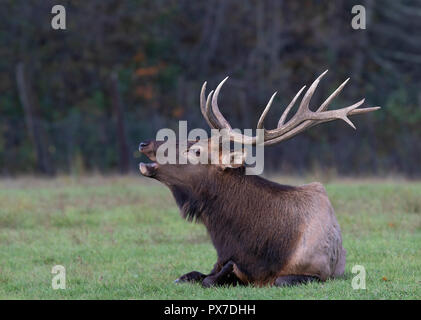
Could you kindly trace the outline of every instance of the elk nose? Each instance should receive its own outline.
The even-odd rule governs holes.
[[[145,141],[147,142],[141,142],[139,145],[139,149],[141,152],[143,148],[147,147],[150,143],[150,141]]]

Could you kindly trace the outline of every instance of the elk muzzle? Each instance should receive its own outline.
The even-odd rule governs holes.
[[[153,141],[148,141],[144,142],[139,143],[139,151],[147,156],[150,160],[155,161],[156,161],[155,144]],[[149,177],[153,177],[156,173],[156,169],[158,168],[158,164],[155,162],[145,164],[145,163],[141,162],[139,165],[139,169],[142,175]]]
[[[150,177],[154,176],[158,167],[157,163],[148,163],[146,164],[141,162],[139,165],[139,169],[142,175],[149,177]]]

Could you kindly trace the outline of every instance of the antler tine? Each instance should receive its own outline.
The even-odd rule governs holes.
[[[272,104],[273,100],[275,97],[277,93],[276,91],[271,97],[264,110],[260,118],[259,119],[257,126],[257,129],[262,129],[263,127],[264,120]]]
[[[210,120],[207,115],[206,108],[206,98],[205,94],[206,90],[207,82],[205,81],[202,86],[200,96],[200,106],[201,112],[206,121],[211,128],[215,128],[211,121]]]
[[[210,127],[213,129],[221,129],[220,125],[218,121],[215,117],[211,110],[211,103],[214,92],[213,89],[208,95],[206,102],[205,108],[205,112],[207,121],[209,121]]]
[[[307,91],[300,105],[296,114],[296,115],[300,115],[302,113],[309,111],[309,103],[320,81],[328,71],[329,70],[326,70],[313,82]]]
[[[284,124],[287,117],[290,111],[294,105],[295,105],[296,101],[306,87],[307,86],[303,86],[296,95],[284,111],[279,121],[277,126],[278,128],[282,126]]]
[[[348,115],[353,115],[362,114],[374,111],[381,109],[381,107],[377,106],[376,107],[372,107],[359,109],[355,109],[351,111],[350,112]]]
[[[317,110],[317,112],[324,111],[327,109],[330,103],[335,97],[339,95],[339,94],[345,86],[350,79],[351,78],[347,78],[335,91],[331,94]]]
[[[220,82],[215,91],[215,93],[212,98],[212,112],[217,120],[220,126],[219,128],[221,129],[225,128],[231,130],[231,127],[227,120],[224,118],[219,109],[217,102],[220,90],[221,89],[223,85],[229,77],[227,76],[225,79]]]
[[[206,100],[205,93],[206,91],[207,81],[205,81],[202,86],[200,94],[200,106],[202,114],[205,118],[206,114],[205,106]]]

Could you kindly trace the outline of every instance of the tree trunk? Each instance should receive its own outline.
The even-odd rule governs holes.
[[[52,175],[54,174],[54,170],[52,166],[50,156],[48,152],[48,145],[46,137],[46,134],[41,126],[39,119],[36,100],[29,81],[26,77],[25,72],[25,67],[23,62],[19,62],[16,67],[16,78],[19,97],[23,107],[25,116],[25,120],[30,139],[34,145],[36,154],[38,170],[43,174]]]
[[[120,172],[124,174],[129,171],[129,158],[128,145],[126,133],[124,114],[124,107],[122,102],[121,95],[119,89],[118,77],[117,73],[113,72],[110,78],[110,90],[112,105],[113,112],[116,119],[116,124],[117,140],[119,152],[119,168]]]

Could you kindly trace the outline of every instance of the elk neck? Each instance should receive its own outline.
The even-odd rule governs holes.
[[[219,218],[225,219],[233,215],[236,211],[249,212],[253,212],[258,209],[261,210],[262,201],[268,197],[267,205],[270,205],[271,195],[280,191],[285,191],[294,190],[294,187],[280,185],[257,176],[253,175],[245,175],[245,167],[230,169],[224,171],[210,170],[205,174],[197,176],[197,178],[187,183],[179,184],[174,184],[169,187],[184,218],[190,221],[195,220],[205,222],[205,220],[215,220]],[[260,208],[253,208],[256,204],[256,199],[259,199]]]

